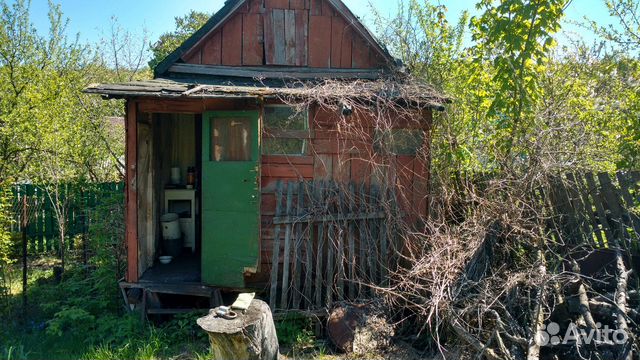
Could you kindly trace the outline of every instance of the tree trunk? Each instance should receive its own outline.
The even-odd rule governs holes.
[[[237,319],[229,320],[217,317],[213,313],[197,320],[198,325],[209,334],[212,358],[222,360],[232,359],[243,360],[277,360],[279,352],[279,346],[274,323],[270,308],[266,303],[260,300],[254,299],[245,313],[238,313]]]

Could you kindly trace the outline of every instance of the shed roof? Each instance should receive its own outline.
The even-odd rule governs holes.
[[[415,107],[426,107],[443,110],[445,105],[449,100],[444,96],[433,90],[430,86],[422,84],[404,84],[391,81],[379,80],[363,80],[351,81],[329,80],[322,82],[303,82],[299,81],[279,84],[273,86],[263,83],[237,83],[212,81],[208,83],[196,83],[171,79],[160,78],[151,80],[112,84],[94,84],[85,89],[86,93],[98,94],[111,98],[146,97],[192,99],[219,98],[275,98],[279,97],[300,98],[308,98],[316,96],[320,92],[338,101],[343,98],[348,97],[366,101],[368,97],[376,96],[395,101]]]

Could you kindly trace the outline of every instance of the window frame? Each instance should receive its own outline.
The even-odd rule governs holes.
[[[294,106],[283,104],[265,104],[263,109],[262,128],[262,134],[263,138],[261,156],[275,156],[296,157],[308,156],[309,146],[310,141],[313,139],[313,132],[310,125],[309,107],[307,107],[302,111],[296,114],[302,113],[304,116],[304,129],[300,130],[271,129],[267,125],[265,110],[268,108],[287,108],[296,110]],[[302,151],[294,154],[278,153],[266,153],[264,152],[266,148],[265,143],[266,139],[283,140],[302,140]]]
[[[387,155],[406,156],[417,156],[426,144],[426,133],[425,129],[417,127],[398,127],[384,130],[376,129],[375,128],[373,142],[374,151],[379,154]],[[395,147],[396,144],[387,143],[389,139],[388,137],[390,134],[392,141],[394,137],[393,133],[398,131],[402,131],[417,132],[421,133],[420,140],[420,144],[411,152],[402,152],[390,151],[390,147]]]

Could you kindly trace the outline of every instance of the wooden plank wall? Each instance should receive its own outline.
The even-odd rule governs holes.
[[[182,60],[187,63],[194,64],[236,66],[257,66],[264,65],[327,68],[379,68],[384,66],[385,60],[353,27],[348,20],[341,15],[325,0],[249,0],[217,30],[210,34],[192,49],[183,54]]]
[[[338,115],[332,112],[311,108],[309,116],[312,136],[311,137],[307,156],[262,156],[261,199],[261,266],[259,272],[247,279],[247,283],[254,287],[263,288],[268,285],[273,256],[273,249],[277,231],[273,221],[276,211],[276,186],[278,181],[334,181],[345,184],[352,183],[359,189],[362,185],[367,190],[372,185],[388,184],[394,188],[399,207],[410,223],[416,223],[419,217],[426,217],[429,175],[428,159],[405,155],[399,156],[379,156],[373,149],[373,121],[371,116],[354,114],[353,129],[337,129]],[[424,113],[424,126],[427,131],[431,120],[431,111]],[[286,233],[282,229],[279,233],[280,247],[284,250]],[[409,127],[417,125],[397,121],[398,127]],[[361,135],[368,134],[368,138]]]

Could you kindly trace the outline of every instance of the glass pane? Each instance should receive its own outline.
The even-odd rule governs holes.
[[[383,132],[379,131],[376,132],[374,146],[377,152],[394,154],[399,155],[415,155],[420,148],[422,147],[424,138],[424,131],[417,129],[392,129]]]
[[[296,112],[294,108],[286,106],[266,106],[264,109],[264,125],[267,129],[288,130],[307,130],[307,119],[306,112]]]
[[[253,141],[253,135],[251,129],[251,119],[247,118],[226,118],[222,119],[212,119],[212,125],[210,161],[251,161],[251,153]]]
[[[264,155],[305,155],[306,140],[300,139],[269,138],[264,138],[262,147]]]

